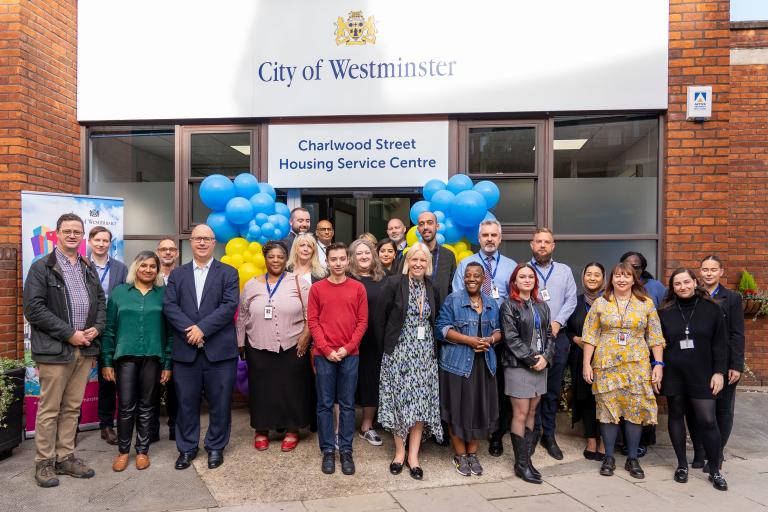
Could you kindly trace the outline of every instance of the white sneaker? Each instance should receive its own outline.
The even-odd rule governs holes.
[[[382,445],[382,440],[378,434],[375,429],[371,428],[365,432],[360,432],[359,435],[360,438],[365,440],[374,446],[378,446]]]

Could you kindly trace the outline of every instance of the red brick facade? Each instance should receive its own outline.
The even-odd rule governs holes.
[[[726,261],[728,285],[734,286],[742,269],[753,272],[761,287],[768,289],[768,196],[768,70],[765,65],[730,65],[730,49],[768,48],[768,29],[750,26],[730,27],[728,0],[713,1],[671,0],[669,43],[669,109],[666,121],[663,215],[664,270],[666,275],[679,266],[696,266],[703,253],[716,252]],[[14,249],[20,257],[20,189],[80,192],[80,132],[76,120],[76,1],[0,0],[0,229],[0,248]],[[21,349],[20,299],[20,266],[0,263],[0,354],[12,355]],[[768,319],[748,322],[748,364],[754,375],[751,382],[768,380]],[[713,119],[699,123],[685,121],[686,89],[687,85],[713,85],[714,97]]]
[[[75,0],[54,1],[0,0],[0,251],[12,250],[18,261],[12,267],[0,260],[0,355],[13,355],[22,353],[21,294],[21,242],[20,189],[62,192],[80,192],[80,129],[76,120],[76,54],[77,24]]]

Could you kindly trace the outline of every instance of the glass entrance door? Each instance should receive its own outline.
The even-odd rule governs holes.
[[[302,194],[302,205],[310,211],[313,229],[318,220],[327,219],[333,223],[335,231],[335,241],[343,242],[348,244],[364,232],[371,232],[378,239],[386,238],[386,226],[390,219],[398,218],[409,226],[409,213],[412,204],[421,199],[419,194],[373,193],[365,193],[350,194]]]

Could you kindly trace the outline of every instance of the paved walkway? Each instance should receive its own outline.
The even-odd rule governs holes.
[[[546,481],[542,486],[527,484],[512,476],[509,438],[504,457],[497,459],[484,455],[485,476],[467,478],[457,475],[450,464],[450,450],[426,443],[421,460],[426,480],[417,483],[405,474],[395,477],[386,470],[392,454],[391,438],[386,435],[384,446],[376,448],[355,439],[357,473],[350,477],[337,473],[330,476],[321,474],[315,436],[304,438],[294,453],[280,453],[278,438],[266,452],[255,452],[245,410],[235,410],[233,434],[224,465],[216,470],[207,470],[204,451],[191,470],[174,471],[175,444],[165,440],[151,447],[152,467],[140,473],[132,465],[123,473],[113,473],[109,467],[116,450],[101,441],[97,432],[82,433],[78,452],[98,471],[95,478],[81,481],[64,477],[60,488],[40,489],[34,483],[32,466],[34,443],[28,440],[7,460],[0,462],[0,512],[33,511],[163,511],[167,510],[224,512],[245,511],[433,511],[468,510],[475,512],[506,510],[534,510],[538,512],[572,510],[636,510],[646,512],[653,509],[768,511],[768,392],[740,392],[737,399],[737,423],[726,453],[724,472],[731,488],[727,493],[715,491],[702,472],[692,470],[688,485],[673,482],[674,457],[665,431],[659,428],[658,443],[642,461],[647,479],[633,480],[623,469],[623,456],[613,479],[597,475],[599,464],[581,458],[582,441],[577,435],[558,435],[567,458],[562,463],[552,460],[539,448],[534,458]]]

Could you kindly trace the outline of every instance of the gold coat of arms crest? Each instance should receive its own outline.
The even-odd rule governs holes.
[[[363,11],[350,11],[345,21],[343,17],[339,16],[336,23],[335,41],[337,45],[355,45],[376,44],[376,30],[374,16],[370,16],[366,19],[363,14]]]

